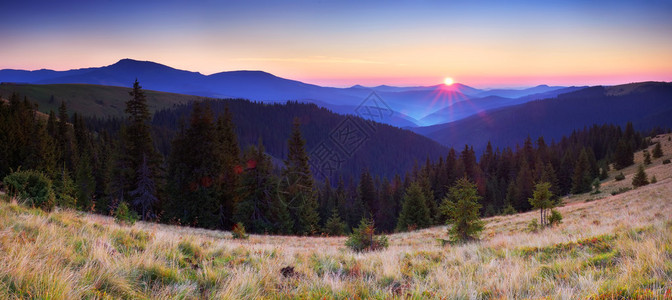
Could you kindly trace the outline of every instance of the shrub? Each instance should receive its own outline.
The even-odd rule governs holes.
[[[239,222],[233,226],[232,233],[234,239],[245,239],[249,238],[249,236],[246,232],[245,228],[242,222]]]
[[[557,210],[553,209],[551,209],[551,214],[548,218],[548,220],[549,226],[553,226],[558,225],[561,223],[563,218],[561,214]]]
[[[650,181],[650,183],[654,184],[652,183],[657,183],[657,179],[655,175],[653,176],[652,177]]]
[[[130,210],[125,202],[121,202],[118,206],[114,212],[114,216],[115,220],[116,221],[121,224],[133,225],[138,219],[139,218],[136,212],[132,210]]]
[[[671,162],[671,160],[670,159],[666,159],[661,163],[666,164],[670,164]]]
[[[527,227],[527,231],[530,232],[537,232],[540,226],[539,227],[539,223],[536,218],[534,218],[528,223]]]
[[[366,219],[362,219],[358,227],[354,229],[352,234],[348,238],[345,243],[345,245],[354,251],[358,252],[367,251],[373,251],[386,248],[388,247],[388,240],[386,236],[374,236],[375,229],[372,222]]]
[[[613,195],[617,195],[631,190],[633,189],[629,187],[623,187],[615,191],[612,191],[611,193],[612,197]]]
[[[592,193],[596,194],[600,193],[600,189],[601,183],[599,178],[595,178],[592,184],[594,188],[594,192]]]
[[[651,158],[651,157],[650,153],[646,150],[643,151],[644,163],[646,165],[650,165],[652,163]]]
[[[3,182],[7,190],[7,194],[11,197],[16,197],[23,201],[26,204],[32,207],[38,207],[44,210],[50,211],[55,206],[55,195],[52,186],[52,181],[43,173],[33,170],[26,170],[24,171],[18,171],[6,176],[3,180]]]
[[[619,174],[615,176],[615,181],[620,181],[625,179],[625,176],[622,172],[620,173]]]

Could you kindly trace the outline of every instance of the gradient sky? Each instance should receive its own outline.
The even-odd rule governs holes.
[[[122,58],[154,61],[177,68],[209,74],[229,70],[263,70],[282,77],[328,86],[347,86],[355,84],[429,85],[442,83],[444,77],[452,77],[458,82],[477,87],[520,87],[541,84],[562,85],[613,84],[647,80],[672,81],[672,1],[557,1],[409,1],[201,1],[132,1],[100,0],[78,1],[39,1],[23,0],[0,2],[0,68],[65,70],[76,68],[110,65]]]

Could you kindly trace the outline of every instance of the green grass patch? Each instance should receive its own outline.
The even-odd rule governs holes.
[[[151,236],[143,231],[134,229],[129,231],[123,230],[115,230],[112,234],[112,240],[113,244],[118,251],[126,255],[129,255],[136,252],[141,252],[145,250],[147,245],[151,238]]]
[[[577,242],[560,243],[545,247],[524,247],[517,250],[518,254],[524,257],[535,257],[541,261],[547,262],[564,255],[568,255],[571,257],[577,257],[580,251],[586,251],[593,254],[605,253],[611,251],[614,243],[615,235],[606,234],[576,241]]]

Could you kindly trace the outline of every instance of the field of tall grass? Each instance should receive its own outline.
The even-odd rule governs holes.
[[[557,209],[565,216],[561,225],[536,232],[527,232],[527,224],[539,214],[535,211],[514,215],[488,218],[479,242],[443,246],[436,240],[446,238],[446,226],[389,235],[390,247],[378,252],[356,253],[344,247],[345,237],[308,237],[252,235],[247,240],[234,240],[229,232],[214,231],[139,222],[132,226],[117,224],[112,218],[68,210],[58,210],[48,213],[8,201],[0,201],[0,299],[30,298],[38,299],[308,299],[455,299],[529,298],[568,299],[584,298],[605,299],[637,298],[648,299],[672,299],[672,164],[662,165],[659,158],[646,171],[656,175],[659,182],[613,196],[606,193],[598,197],[566,199],[567,204]],[[604,187],[607,191],[618,188],[611,175]],[[666,148],[665,158],[671,157],[672,147]],[[628,173],[628,179],[617,184],[630,183],[632,174]]]

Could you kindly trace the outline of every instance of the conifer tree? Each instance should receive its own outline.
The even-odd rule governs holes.
[[[479,234],[483,229],[484,225],[480,218],[480,210],[481,206],[479,203],[480,198],[475,184],[471,182],[466,177],[461,179],[450,189],[448,197],[444,198],[441,206],[442,210],[447,217],[447,224],[453,224],[448,231],[452,241],[465,241],[477,239]]]
[[[649,183],[647,176],[642,165],[639,165],[638,171],[637,172],[633,178],[632,183],[632,185],[636,188],[642,186],[648,185]]]
[[[282,187],[283,199],[288,207],[292,218],[296,221],[294,227],[294,232],[300,234],[310,234],[315,233],[318,229],[319,216],[317,211],[318,207],[313,179],[308,161],[308,156],[305,149],[305,141],[301,135],[299,118],[295,118],[293,124],[293,128],[291,136],[288,141],[288,154],[283,171]]]
[[[643,161],[645,165],[650,165],[652,163],[651,158],[651,154],[645,149],[643,152],[643,156],[644,160]]]
[[[540,226],[547,226],[547,211],[553,207],[553,203],[552,201],[553,195],[550,190],[551,184],[547,182],[544,182],[536,184],[534,194],[533,192],[533,197],[529,198],[528,200],[534,209],[540,209]]]
[[[285,206],[280,206],[277,189],[277,178],[272,174],[273,168],[270,158],[264,152],[264,148],[260,139],[258,145],[249,147],[243,156],[243,161],[246,161],[244,170],[240,176],[240,187],[238,191],[240,201],[236,204],[235,222],[242,222],[248,231],[258,233],[270,232],[281,233],[288,233],[287,230],[281,230],[283,222],[287,222],[288,214]]]
[[[583,149],[580,154],[578,160],[575,165],[572,180],[572,194],[579,194],[591,191],[591,186],[592,180],[590,172],[590,167],[587,152]]]
[[[616,170],[620,170],[633,164],[634,164],[634,154],[633,149],[630,142],[626,138],[622,138],[619,142],[614,155],[614,167]]]
[[[217,137],[215,141],[217,149],[215,152],[216,164],[218,166],[220,173],[218,177],[218,184],[220,192],[218,206],[219,222],[221,227],[228,228],[234,225],[232,221],[236,204],[239,200],[238,195],[238,191],[240,183],[240,170],[243,166],[240,166],[240,149],[237,136],[235,132],[235,126],[233,122],[233,118],[227,102],[223,116],[219,117],[217,121],[216,132]]]
[[[140,207],[141,213],[141,220],[145,221],[146,219],[155,218],[151,208],[158,202],[158,198],[156,196],[156,188],[151,175],[152,175],[147,162],[146,156],[143,156],[143,161],[138,171],[138,179],[137,188],[129,193],[133,197],[133,205]]]
[[[118,174],[123,177],[119,188],[123,194],[122,198],[129,197],[128,193],[137,188],[136,184],[139,182],[137,170],[140,169],[144,158],[146,157],[151,179],[155,182],[160,179],[162,158],[154,146],[149,122],[151,117],[147,103],[147,99],[145,94],[137,79],[136,79],[133,85],[133,90],[128,94],[132,97],[126,103],[125,113],[127,114],[127,122],[122,128],[120,134],[121,141],[118,149],[120,152],[117,158],[116,167],[119,169]]]
[[[325,228],[324,230],[328,235],[333,236],[341,236],[345,234],[346,228],[346,224],[342,220],[338,213],[338,209],[334,208],[331,213],[331,215],[325,224]]]
[[[657,142],[652,152],[653,158],[659,158],[663,156],[663,152],[662,150],[661,143],[659,142]]]
[[[426,204],[425,196],[420,185],[414,181],[406,191],[403,198],[403,204],[397,224],[396,230],[400,231],[404,231],[415,228],[419,229],[429,227],[432,223],[429,209]]]
[[[92,209],[95,203],[93,198],[95,191],[95,180],[93,173],[91,158],[89,152],[84,152],[79,159],[76,172],[76,183],[78,191],[77,196],[77,204],[79,209],[87,211]]]

